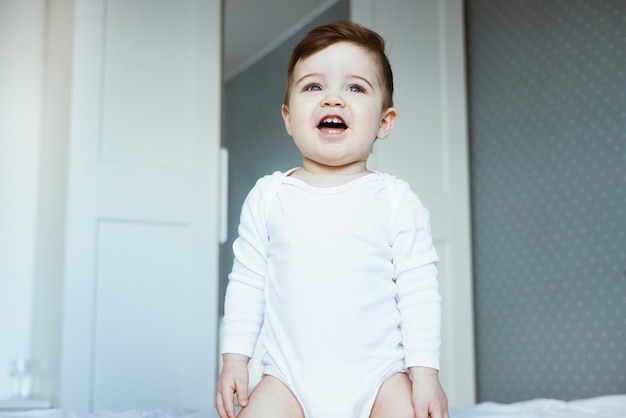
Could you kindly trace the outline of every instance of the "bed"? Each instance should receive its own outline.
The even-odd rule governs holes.
[[[551,399],[538,399],[508,404],[502,404],[486,402],[465,408],[451,408],[450,412],[451,418],[626,418],[626,395],[609,395],[586,399],[575,400],[569,402]],[[46,410],[34,410],[18,412],[0,412],[0,418],[219,418],[214,411],[192,411],[180,409],[129,410],[125,411],[101,411],[89,413],[59,409],[48,409]]]

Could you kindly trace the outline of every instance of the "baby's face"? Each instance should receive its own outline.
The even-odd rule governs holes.
[[[340,167],[359,161],[366,161],[376,139],[387,137],[395,121],[395,109],[382,109],[383,93],[377,65],[370,54],[362,48],[352,43],[342,42],[330,46],[298,62],[294,68],[288,104],[282,110],[286,128],[304,157],[305,162],[310,161],[322,167]]]

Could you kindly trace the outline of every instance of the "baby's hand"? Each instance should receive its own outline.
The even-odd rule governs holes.
[[[416,418],[449,418],[447,399],[446,395],[440,384],[437,370],[423,367],[411,367],[410,370],[412,381],[412,397]]]
[[[248,385],[249,381],[248,372],[248,367],[249,357],[237,354],[223,354],[223,364],[221,373],[217,383],[216,408],[220,418],[235,418],[234,399],[234,395],[236,392],[239,403],[244,408],[248,402]]]

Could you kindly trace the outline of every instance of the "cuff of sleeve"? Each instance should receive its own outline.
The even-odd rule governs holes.
[[[245,333],[235,334],[229,332],[229,328],[226,326],[222,333],[222,346],[220,352],[222,354],[241,354],[251,358],[254,352],[258,334],[254,333],[250,331]]]
[[[426,367],[431,368],[436,370],[440,370],[440,364],[439,353],[415,353],[413,354],[406,354],[406,365],[407,369],[411,367]]]

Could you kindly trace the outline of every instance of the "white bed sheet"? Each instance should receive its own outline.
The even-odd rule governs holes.
[[[450,409],[451,418],[578,418],[626,418],[626,395],[610,395],[593,398],[570,401],[563,401],[551,399],[537,399],[529,401],[505,404],[486,402],[467,408],[454,408]]]
[[[124,411],[107,411],[107,410],[91,412],[85,412],[61,409],[36,410],[16,412],[4,412],[0,411],[0,418],[219,418],[216,412],[212,411],[195,411],[191,410],[166,408],[164,409],[155,409],[149,410],[131,409]]]
[[[567,402],[553,399],[537,399],[529,401],[506,404],[487,402],[465,408],[450,408],[451,418],[626,418],[626,395],[610,395],[593,398],[577,400]],[[49,409],[18,412],[0,412],[0,418],[219,418],[214,411],[192,411],[181,409],[128,410],[119,412],[113,411],[100,411],[88,413],[61,409]]]

